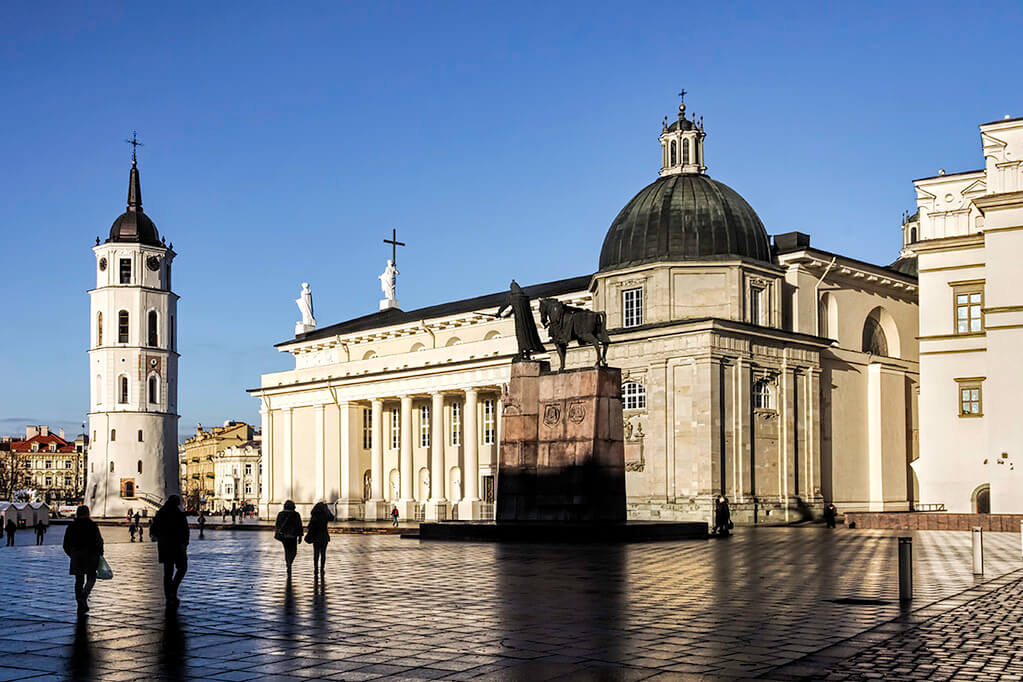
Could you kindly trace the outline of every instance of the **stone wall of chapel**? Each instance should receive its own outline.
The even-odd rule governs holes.
[[[314,477],[315,467],[314,450],[316,446],[316,432],[314,426],[314,407],[298,407],[293,409],[292,420],[292,489],[291,498],[299,502],[314,499]]]
[[[334,405],[328,405],[324,408],[323,425],[323,437],[325,457],[324,468],[324,496],[325,501],[331,502],[342,497],[341,485],[340,457],[336,454],[340,452],[341,422],[343,414],[339,407]]]

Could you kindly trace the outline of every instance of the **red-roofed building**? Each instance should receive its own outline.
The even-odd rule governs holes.
[[[47,503],[72,502],[81,500],[86,469],[87,438],[83,433],[73,440],[66,439],[62,428],[58,433],[52,433],[47,425],[27,425],[24,440],[12,440],[4,444],[10,448],[5,458],[7,467],[3,491],[9,499],[14,490],[33,489],[39,498]]]

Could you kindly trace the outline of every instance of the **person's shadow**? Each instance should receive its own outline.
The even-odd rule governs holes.
[[[93,679],[93,655],[88,630],[88,619],[86,615],[79,613],[77,619],[73,643],[68,664],[68,678],[73,681]]]
[[[168,609],[165,614],[162,645],[158,653],[159,657],[158,661],[160,668],[160,673],[170,679],[184,679],[185,675],[184,669],[187,644],[176,609]]]

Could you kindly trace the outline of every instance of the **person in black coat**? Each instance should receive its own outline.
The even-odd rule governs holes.
[[[171,495],[154,517],[150,530],[151,537],[157,541],[159,562],[164,565],[164,587],[166,602],[169,608],[176,608],[180,602],[177,596],[178,589],[187,569],[187,550],[190,534],[187,518],[180,506],[180,498],[176,495]]]
[[[6,545],[9,546],[14,546],[15,542],[15,534],[17,529],[17,525],[13,519],[8,518],[5,528],[7,538]]]
[[[103,554],[103,539],[98,526],[90,517],[90,509],[82,504],[76,511],[76,517],[66,530],[63,540],[63,549],[70,559],[69,574],[75,576],[75,594],[79,612],[83,613],[89,610],[87,601],[96,581],[96,576],[100,558]]]
[[[311,511],[307,531],[306,541],[313,545],[314,553],[314,576],[318,567],[321,575],[325,572],[325,554],[329,539],[328,524],[335,518],[326,503],[319,501]]]
[[[823,515],[826,522],[826,527],[830,529],[836,528],[837,507],[832,503],[828,503],[823,510]]]
[[[275,523],[275,538],[281,542],[284,549],[288,576],[290,579],[292,572],[292,564],[297,553],[297,544],[302,535],[303,529],[301,517],[295,509],[295,503],[289,500],[284,503],[282,511],[277,515]]]
[[[728,536],[730,533],[731,520],[730,522],[730,510],[727,498],[723,495],[719,495],[716,502],[715,511],[715,533],[719,536]]]

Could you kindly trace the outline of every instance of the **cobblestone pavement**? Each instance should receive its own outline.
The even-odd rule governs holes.
[[[209,531],[205,541],[193,540],[179,614],[169,617],[164,610],[154,544],[127,543],[127,529],[103,528],[114,580],[97,584],[88,618],[77,620],[66,559],[57,545],[0,547],[0,679],[145,680],[476,679],[729,679],[761,676],[787,680],[828,671],[855,679],[871,656],[892,661],[889,674],[898,678],[902,652],[915,642],[906,629],[948,618],[944,631],[952,641],[958,611],[1011,588],[1010,578],[978,586],[970,572],[970,533],[933,531],[914,534],[916,597],[911,614],[898,606],[895,532],[828,530],[814,527],[741,529],[731,539],[610,546],[548,546],[417,542],[390,536],[335,535],[329,548],[326,580],[313,580],[310,547],[302,546],[292,583],[286,582],[281,547],[265,532]],[[988,579],[1021,569],[1019,535],[991,533],[985,539]],[[902,633],[910,639],[889,652],[864,647]],[[980,642],[1000,634],[973,624],[962,631]],[[882,600],[876,605],[848,605],[829,601],[849,597]],[[54,527],[47,543],[60,539]],[[988,612],[978,606],[974,620]]]

